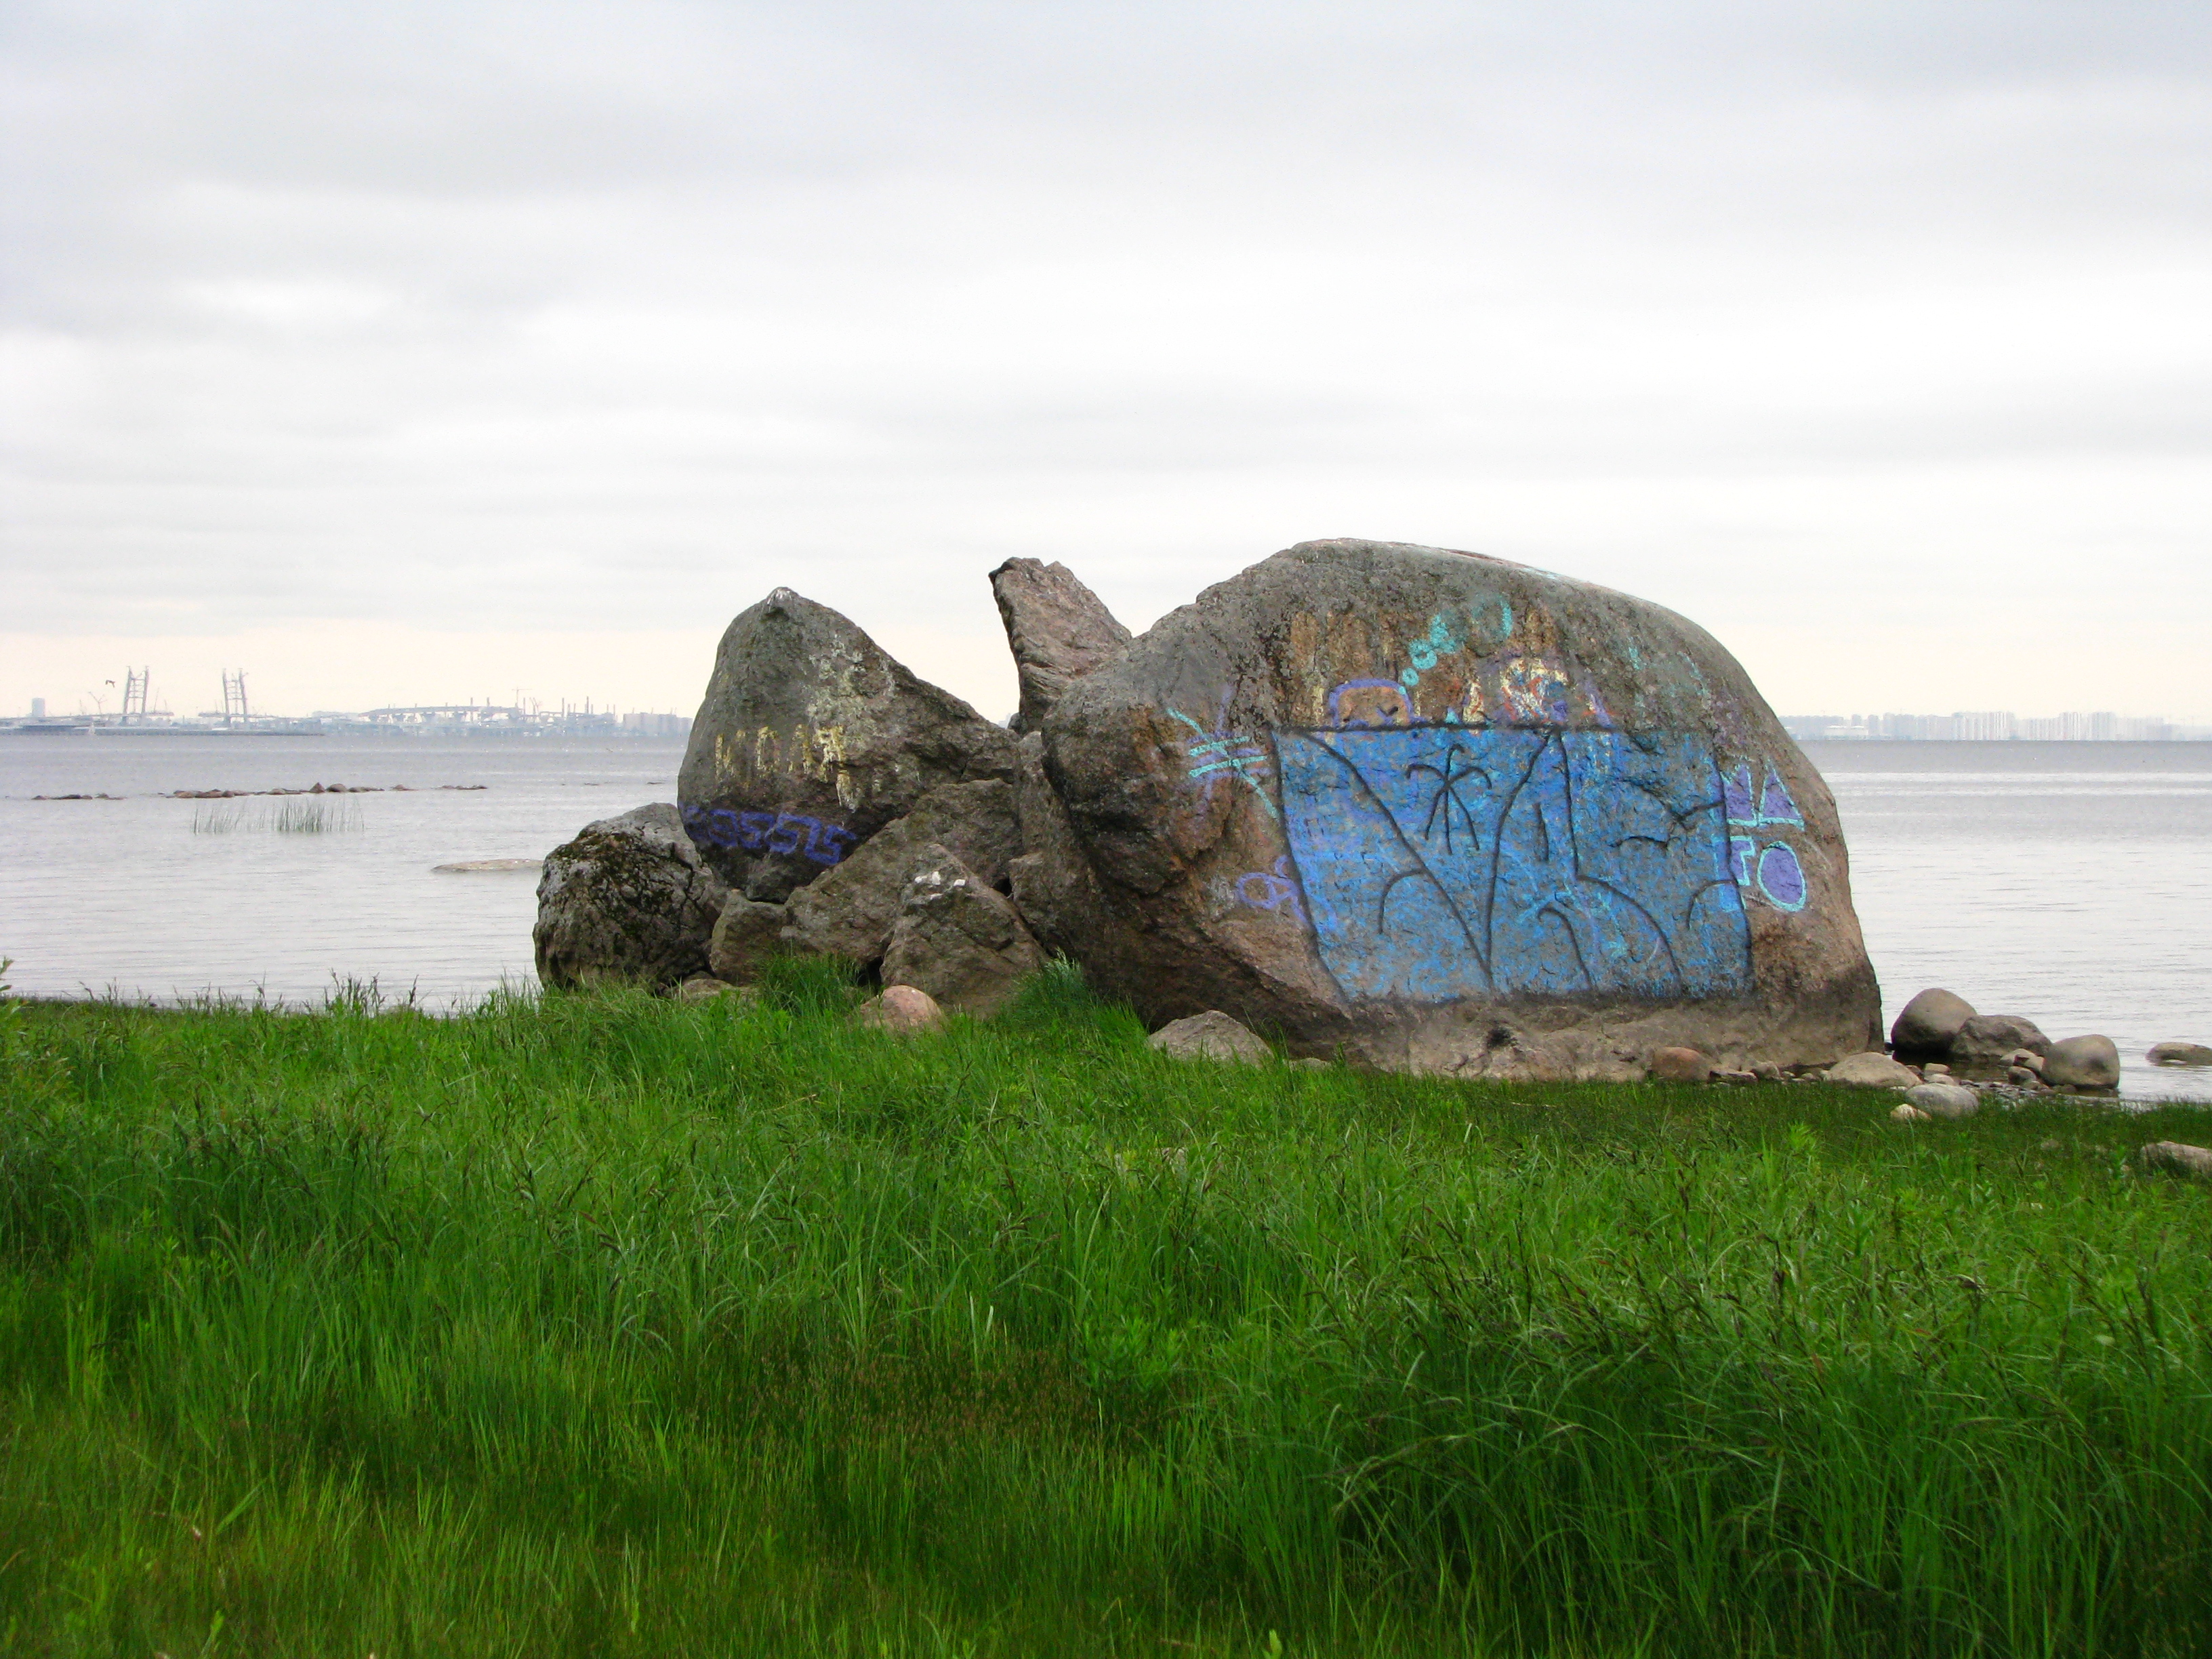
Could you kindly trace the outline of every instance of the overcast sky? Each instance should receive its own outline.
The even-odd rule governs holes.
[[[920,671],[1000,716],[1016,696],[984,575],[1009,555],[1066,560],[1135,628],[1283,545],[1334,534],[1428,542],[1523,560],[1660,600],[1712,629],[1784,711],[2106,708],[2212,720],[2212,4],[2119,0],[1208,3],[766,3],[0,2],[4,548],[0,548],[0,712],[72,708],[138,662],[179,712],[215,705],[221,667],[246,667],[258,704],[279,711],[526,694],[690,711],[728,617],[779,584],[842,609]]]

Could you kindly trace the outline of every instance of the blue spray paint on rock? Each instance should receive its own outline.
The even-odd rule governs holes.
[[[1701,733],[1444,727],[1281,732],[1276,737],[1285,830],[1322,963],[1347,996],[1431,1002],[1508,994],[1609,994],[1664,1000],[1714,997],[1748,990],[1752,975],[1749,927],[1733,874],[1723,777]]]

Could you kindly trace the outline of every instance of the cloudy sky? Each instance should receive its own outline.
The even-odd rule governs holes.
[[[1,3],[0,712],[74,707],[138,662],[180,712],[215,703],[220,668],[246,666],[258,704],[283,711],[526,694],[690,710],[728,617],[781,583],[843,609],[919,670],[1000,715],[1015,700],[984,573],[1012,554],[1066,560],[1134,627],[1291,542],[1346,533],[1474,548],[1652,597],[1715,630],[1784,711],[2107,708],[2212,720],[2212,9],[2199,0],[1528,0],[1501,4],[611,0],[276,0]]]

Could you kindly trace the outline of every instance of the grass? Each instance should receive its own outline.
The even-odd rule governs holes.
[[[26,1654],[1523,1655],[2196,1656],[2212,1649],[2212,1395],[2205,1296],[2212,1194],[2124,1171],[2142,1141],[2208,1139],[2201,1112],[2125,1115],[2061,1104],[1908,1129],[1882,1118],[1887,1098],[1822,1088],[1482,1087],[1342,1072],[1181,1066],[1150,1054],[1133,1018],[1050,973],[1002,1018],[907,1043],[845,1025],[851,989],[817,969],[789,969],[759,1004],[690,1006],[629,994],[498,1000],[451,1020],[340,996],[323,1013],[27,1005],[0,1018],[0,1651]]]
[[[361,808],[356,805],[312,800],[288,800],[275,807],[221,806],[196,808],[191,832],[196,835],[227,835],[242,830],[294,834],[359,833],[366,825]]]

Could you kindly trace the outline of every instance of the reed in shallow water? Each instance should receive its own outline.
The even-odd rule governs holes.
[[[245,830],[289,835],[345,833],[358,833],[365,828],[365,820],[358,805],[317,800],[286,800],[276,807],[227,805],[196,808],[192,825],[194,835],[226,835]]]
[[[0,1135],[0,1598],[14,1647],[46,1652],[574,1653],[2184,1655],[2212,1642],[2206,1192],[2124,1173],[2141,1140],[2206,1139],[2197,1112],[2131,1118],[2058,1105],[1909,1129],[1882,1118],[1888,1097],[1818,1088],[1486,1087],[1346,1073],[1178,1065],[1150,1054],[1133,1018],[1049,974],[1003,1018],[908,1043],[846,1027],[848,986],[802,967],[756,1003],[690,1007],[634,994],[499,1000],[448,1021],[336,1000],[325,1013],[33,1007],[12,1021]]]

